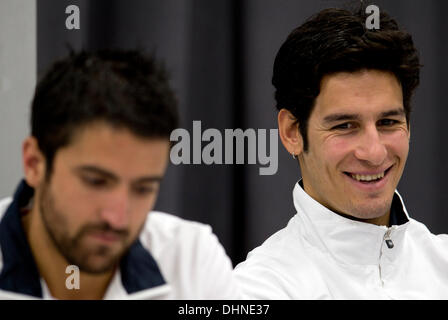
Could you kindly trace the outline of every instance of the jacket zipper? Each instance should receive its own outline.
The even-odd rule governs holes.
[[[390,227],[386,232],[384,236],[384,241],[385,241],[388,248],[391,249],[394,247],[394,244],[390,237],[391,229]]]
[[[388,228],[385,234],[384,235],[383,239],[385,242],[388,248],[391,249],[394,247],[394,244],[391,238],[390,239],[390,234],[392,230],[392,228]],[[382,248],[380,252],[379,267],[379,275],[382,286],[384,283],[382,277],[381,262],[382,252]]]

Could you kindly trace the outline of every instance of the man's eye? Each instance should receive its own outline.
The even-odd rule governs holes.
[[[399,121],[392,119],[383,119],[379,121],[379,125],[384,126],[392,126],[398,123],[399,123]]]
[[[137,195],[147,195],[152,193],[156,190],[155,189],[154,187],[135,187],[134,190]]]
[[[82,177],[82,179],[87,185],[95,187],[100,187],[106,185],[107,181],[106,180],[102,178],[86,177]]]
[[[331,129],[335,130],[345,130],[354,128],[354,125],[351,123],[347,123],[349,122],[345,123],[344,123],[336,126]]]

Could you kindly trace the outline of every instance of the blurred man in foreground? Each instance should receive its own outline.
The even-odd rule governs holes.
[[[171,131],[177,127],[176,101],[163,69],[154,60],[134,51],[103,51],[94,53],[80,52],[54,64],[37,86],[32,105],[31,134],[23,143],[23,161],[25,178],[19,185],[13,197],[0,201],[0,298],[89,299],[224,299],[237,297],[231,271],[231,263],[209,226],[187,221],[161,212],[151,212],[157,197],[160,183],[167,167],[170,144],[169,138]]]

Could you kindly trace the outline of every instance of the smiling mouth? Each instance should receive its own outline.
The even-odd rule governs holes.
[[[356,181],[367,184],[374,183],[381,181],[388,173],[393,166],[393,165],[381,173],[380,173],[372,175],[365,175],[355,174],[347,172],[343,172],[343,173]]]

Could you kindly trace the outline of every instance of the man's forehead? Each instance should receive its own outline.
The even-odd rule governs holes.
[[[402,88],[394,74],[387,72],[376,70],[365,70],[351,73],[343,72],[323,76],[319,95],[316,98],[314,107],[312,112],[320,118],[327,120],[331,120],[348,118],[359,119],[367,117],[378,117],[392,115],[405,115],[405,110],[403,104]]]
[[[71,141],[72,143],[78,140],[86,140],[90,142],[97,140],[111,139],[115,141],[118,136],[125,136],[130,138],[133,140],[143,141],[144,142],[151,141],[151,139],[146,139],[135,134],[129,129],[123,126],[114,125],[106,121],[100,120],[90,122],[80,125],[72,130]]]
[[[63,165],[71,170],[75,168],[84,168],[73,172],[84,172],[93,173],[125,180],[134,180],[153,176],[160,177],[163,173],[166,167],[169,154],[169,143],[168,139],[160,138],[140,138],[127,129],[115,128],[106,124],[98,124],[82,128],[74,137],[67,146],[60,148],[56,154],[55,161],[56,165]]]
[[[395,82],[397,84],[401,87],[400,82],[397,77],[393,72],[385,70],[373,69],[361,69],[354,71],[345,71],[333,72],[325,74],[321,77],[320,88],[325,87],[329,85],[347,85],[352,86],[355,84],[363,84],[363,82],[359,82],[358,79],[368,80],[372,80],[376,81],[380,78]]]
[[[93,153],[89,155],[94,155],[103,151],[111,151],[117,156],[123,155],[122,152],[116,152],[119,151],[125,151],[122,149],[134,149],[131,151],[142,153],[150,153],[154,150],[169,149],[169,141],[168,137],[143,137],[136,134],[126,127],[112,125],[106,122],[98,121],[81,126],[73,131],[70,141],[66,148],[76,147],[79,149],[93,149]]]
[[[355,100],[369,99],[367,100],[389,99],[402,99],[402,87],[399,80],[393,73],[379,70],[364,70],[355,72],[341,72],[324,75],[321,80],[320,85],[320,90],[317,100],[325,100],[329,99],[343,102],[347,99]]]

